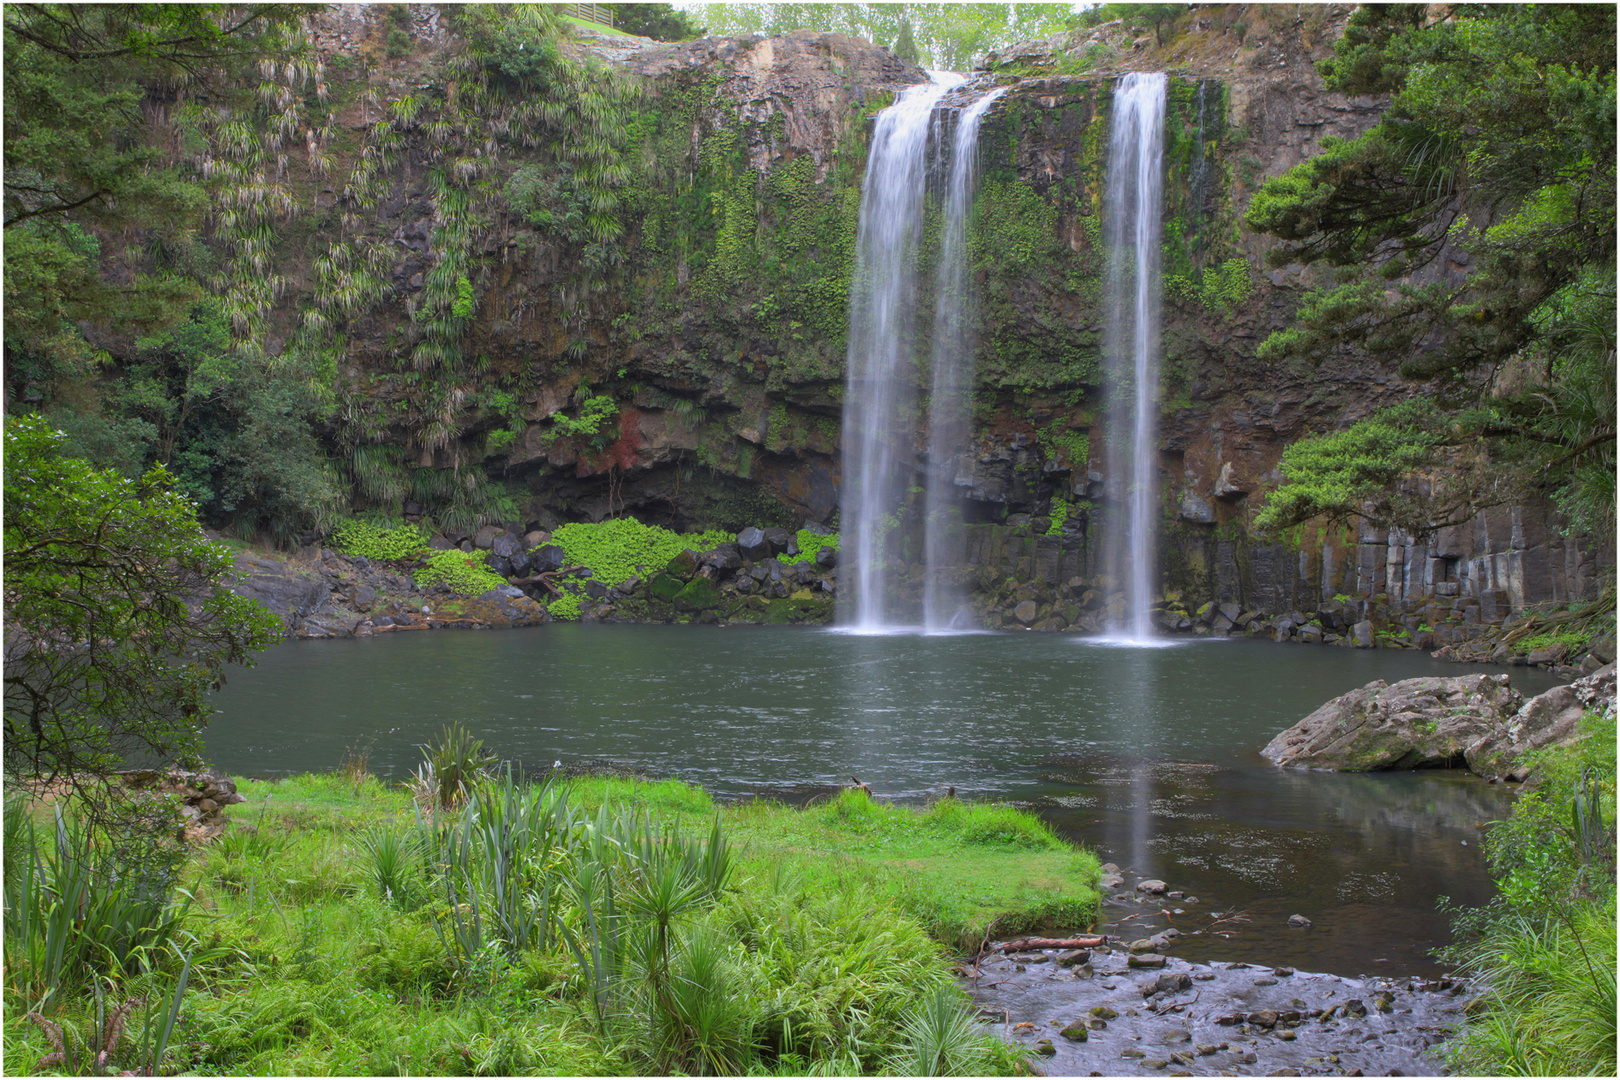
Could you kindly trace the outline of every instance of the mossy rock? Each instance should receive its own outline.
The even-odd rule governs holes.
[[[710,611],[717,607],[720,601],[719,591],[711,581],[703,578],[695,578],[678,591],[672,602],[680,609],[693,612]]]
[[[787,624],[793,622],[799,614],[791,600],[779,599],[768,601],[764,615],[764,620],[767,624],[778,625]]]
[[[660,573],[652,578],[647,588],[653,598],[666,602],[673,602],[684,588],[684,581],[667,573]]]
[[[692,580],[698,569],[698,556],[690,549],[686,549],[669,561],[664,570],[664,574],[677,579],[682,582],[687,582]]]

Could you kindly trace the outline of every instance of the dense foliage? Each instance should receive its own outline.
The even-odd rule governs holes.
[[[386,526],[357,519],[347,519],[337,524],[330,533],[330,542],[335,549],[345,554],[380,560],[400,560],[409,558],[428,545],[429,537],[416,525],[406,522],[396,522]]]
[[[204,539],[193,503],[175,491],[172,477],[159,466],[135,481],[63,454],[63,436],[39,418],[12,418],[5,427],[4,541],[5,651],[4,765],[8,776],[62,777],[76,786],[87,786],[134,759],[174,760],[196,754],[211,706],[208,695],[229,664],[246,664],[279,636],[280,622],[257,602],[236,596],[225,587],[232,560],[227,547]]]
[[[1534,757],[1540,781],[1519,797],[1508,820],[1493,826],[1486,846],[1500,889],[1499,899],[1487,909],[1464,914],[1463,924],[1481,935],[1477,944],[1459,951],[1459,958],[1483,976],[1489,991],[1461,1038],[1449,1047],[1449,1062],[1456,1073],[1472,1075],[1613,1075],[1616,1070],[1616,1021],[1615,794],[1616,730],[1612,703],[1607,714],[1589,714],[1576,745],[1543,750]]]
[[[1247,212],[1248,224],[1286,240],[1273,261],[1318,264],[1335,274],[1335,283],[1304,298],[1294,325],[1264,342],[1261,356],[1322,358],[1357,349],[1385,359],[1410,378],[1434,380],[1449,424],[1410,429],[1418,457],[1439,429],[1447,446],[1489,445],[1487,457],[1449,462],[1473,470],[1422,520],[1399,521],[1375,507],[1370,516],[1425,531],[1536,490],[1555,494],[1573,527],[1607,537],[1613,533],[1615,498],[1615,12],[1613,7],[1560,5],[1463,5],[1436,22],[1425,5],[1379,5],[1360,8],[1323,72],[1333,90],[1393,94],[1381,122],[1357,140],[1324,140],[1322,153],[1263,186]],[[1289,524],[1332,506],[1300,494],[1272,517]],[[1413,463],[1387,457],[1388,486]],[[1315,484],[1314,473],[1298,472],[1294,482]]]
[[[628,33],[667,42],[683,41],[703,36],[705,29],[693,21],[693,15],[675,8],[669,3],[621,3],[613,5],[612,11],[615,28]]]
[[[597,523],[570,523],[557,528],[552,538],[564,551],[569,564],[588,567],[594,579],[610,587],[636,576],[644,578],[659,571],[685,549],[703,552],[736,539],[734,534],[719,530],[685,535],[657,526],[644,524],[632,518],[622,517]]]
[[[445,810],[438,786],[418,779],[416,797],[370,778],[358,762],[348,772],[245,785],[228,833],[195,853],[182,878],[193,904],[156,903],[132,949],[96,950],[117,885],[104,877],[77,885],[62,860],[82,851],[72,830],[63,841],[27,826],[27,807],[7,807],[6,1007],[15,1016],[40,1003],[18,976],[21,960],[68,898],[85,898],[88,918],[58,920],[66,949],[63,990],[42,1006],[41,1022],[6,1024],[4,1050],[15,1071],[38,1071],[59,1037],[87,1070],[108,1041],[97,1018],[139,998],[102,1066],[200,1072],[485,1075],[1011,1074],[1021,1070],[1019,1052],[972,1022],[939,943],[922,929],[929,916],[987,898],[960,930],[976,944],[995,915],[998,927],[1032,925],[1032,898],[1045,893],[1082,922],[1094,913],[1096,860],[1054,839],[1026,812],[947,800],[926,811],[876,805],[858,791],[806,813],[764,803],[721,809],[696,787],[604,780],[528,785],[473,767],[461,798]],[[46,874],[13,874],[36,857]],[[426,748],[426,759],[443,763],[449,747]],[[911,859],[926,859],[932,877],[916,874]]]
[[[479,551],[469,553],[454,549],[435,552],[427,558],[424,566],[415,572],[414,579],[417,586],[423,589],[442,585],[461,595],[478,595],[507,584],[503,577],[485,565],[487,552]]]

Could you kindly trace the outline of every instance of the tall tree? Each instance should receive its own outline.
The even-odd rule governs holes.
[[[1354,349],[1389,361],[1410,378],[1433,380],[1445,410],[1440,418],[1393,417],[1393,429],[1426,448],[1401,474],[1445,461],[1456,467],[1458,451],[1486,441],[1490,453],[1445,490],[1474,492],[1427,515],[1422,506],[1373,495],[1399,486],[1368,474],[1364,488],[1373,516],[1410,527],[1433,527],[1537,488],[1555,493],[1575,526],[1611,536],[1614,522],[1616,109],[1615,10],[1612,6],[1536,5],[1458,5],[1437,22],[1423,5],[1381,5],[1359,9],[1323,73],[1330,87],[1350,93],[1391,93],[1382,121],[1357,140],[1325,140],[1320,154],[1265,185],[1251,203],[1246,222],[1287,242],[1270,256],[1274,263],[1319,264],[1336,278],[1330,286],[1304,296],[1295,325],[1269,338],[1261,356],[1319,358]],[[1293,498],[1270,509],[1263,520],[1282,525],[1327,507],[1315,499]],[[1293,478],[1309,484],[1323,477],[1300,462]]]
[[[167,471],[155,467],[138,482],[62,454],[63,436],[38,416],[8,419],[5,428],[4,548],[5,578],[4,762],[7,775],[61,778],[92,795],[113,769],[142,758],[183,761],[201,751],[200,733],[212,709],[208,696],[229,663],[245,664],[276,639],[280,623],[262,604],[234,595],[224,586],[232,561],[227,547],[204,539],[191,501],[174,492]]]

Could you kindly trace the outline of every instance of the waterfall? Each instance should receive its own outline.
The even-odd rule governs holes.
[[[1122,76],[1113,95],[1104,238],[1109,264],[1104,349],[1111,393],[1108,448],[1109,487],[1117,505],[1108,516],[1105,546],[1106,565],[1125,595],[1124,615],[1111,629],[1135,641],[1152,638],[1151,612],[1156,574],[1156,400],[1158,373],[1163,134],[1167,81],[1165,73],[1135,73]]]
[[[971,483],[971,460],[963,462],[969,446],[974,350],[972,276],[967,269],[967,230],[976,184],[978,133],[982,117],[1007,88],[987,92],[961,113],[954,140],[945,202],[943,231],[936,281],[930,409],[929,467],[925,495],[925,560],[927,572],[923,601],[923,629],[934,633],[964,628],[967,621],[966,599],[954,572],[965,563],[965,541],[957,479],[964,471]]]
[[[932,145],[936,175],[944,170],[949,112],[938,108],[944,95],[964,79],[934,72],[932,82],[909,88],[877,117],[863,185],[851,295],[844,418],[841,508],[840,623],[864,633],[907,628],[888,577],[901,552],[900,514],[918,465],[914,445],[918,422],[919,341],[931,340],[930,430],[924,542],[924,628],[945,629],[957,616],[962,602],[943,575],[962,562],[960,521],[952,496],[958,463],[966,446],[972,366],[970,277],[966,272],[966,224],[972,203],[978,124],[1001,90],[982,96],[959,115],[949,163],[940,262],[934,270],[935,312],[931,335],[918,322],[920,257]]]

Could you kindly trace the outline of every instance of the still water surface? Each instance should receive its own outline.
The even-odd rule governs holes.
[[[1070,635],[860,636],[809,628],[555,625],[491,633],[417,633],[358,640],[288,642],[264,654],[256,668],[232,675],[207,736],[210,759],[233,774],[262,777],[336,767],[349,747],[369,743],[373,772],[402,778],[447,721],[463,720],[494,752],[529,766],[605,761],[697,782],[721,798],[765,796],[800,802],[856,775],[882,797],[921,802],[954,785],[959,796],[1029,803],[1059,830],[1136,874],[1161,878],[1201,900],[1176,925],[1206,927],[1211,911],[1238,908],[1249,920],[1227,925],[1237,938],[1198,937],[1178,951],[1186,957],[1250,958],[1345,974],[1429,972],[1429,951],[1447,939],[1436,897],[1480,904],[1490,893],[1480,850],[1481,824],[1505,813],[1504,791],[1462,774],[1340,775],[1277,770],[1257,754],[1270,738],[1332,697],[1375,680],[1471,671],[1410,651],[1364,651],[1240,640],[1200,641],[1153,649],[1101,645]],[[1553,684],[1540,670],[1513,669],[1514,686],[1528,696]],[[1314,920],[1310,933],[1288,933],[1282,925],[1296,911]]]

